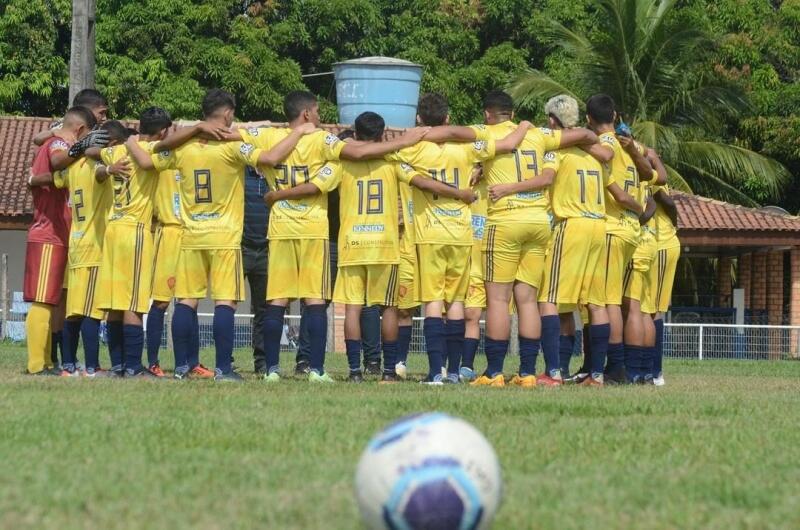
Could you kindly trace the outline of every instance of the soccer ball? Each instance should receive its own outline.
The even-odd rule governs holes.
[[[442,413],[432,412],[403,418],[385,428],[372,439],[362,455],[357,468],[355,480],[356,497],[364,524],[371,530],[480,530],[489,528],[502,498],[502,478],[498,459],[491,445],[477,429],[465,421]]]

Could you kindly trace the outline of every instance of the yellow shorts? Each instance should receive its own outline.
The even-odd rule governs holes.
[[[398,270],[398,281],[399,285],[398,292],[398,307],[401,309],[410,309],[418,307],[420,305],[416,298],[416,252],[408,253],[401,252]]]
[[[635,251],[626,271],[624,283],[624,297],[639,301],[643,312],[651,312],[643,310],[652,306],[649,300],[650,289],[649,274],[653,261],[657,252],[657,244],[655,238],[650,232],[643,230],[640,242]]]
[[[371,306],[375,305],[392,307],[397,306],[398,290],[398,264],[371,264],[369,265],[345,265],[338,268],[337,278],[333,298],[334,302],[346,304]]]
[[[104,313],[97,304],[97,298],[96,293],[98,284],[99,266],[90,266],[88,267],[78,267],[70,268],[67,273],[68,279],[68,286],[66,305],[66,317],[86,316],[97,319],[103,319]]]
[[[154,301],[169,302],[174,296],[178,257],[179,253],[174,249],[180,249],[183,231],[182,226],[170,225],[162,225],[157,228],[155,236],[155,257],[153,266],[151,295]]]
[[[485,309],[487,305],[486,296],[485,284],[482,279],[470,276],[467,294],[464,304],[466,308],[478,308]]]
[[[557,225],[547,251],[543,275],[542,287],[539,293],[539,301],[570,307],[579,304],[605,305],[605,264],[603,260],[606,254],[606,232],[605,219],[571,218],[560,221]]]
[[[648,275],[650,290],[650,303],[647,308],[649,313],[665,312],[669,309],[678,259],[681,251],[680,246],[676,246],[670,248],[658,250],[655,259]]]
[[[241,249],[190,249],[182,248],[179,254],[176,273],[175,298],[201,299],[208,296],[213,300],[222,300],[243,301],[245,297]]]
[[[487,225],[482,243],[482,254],[484,265],[484,277],[486,281],[502,283],[510,283],[514,281],[520,281],[537,288],[541,285],[541,281],[545,258],[545,253],[551,234],[550,225],[538,223],[510,223],[501,225],[492,224]]]
[[[463,302],[466,296],[469,283],[470,261],[471,246],[463,246],[432,244],[417,244],[417,261],[416,265],[417,289],[416,299],[424,303],[438,301],[443,301],[447,303]]]
[[[148,312],[151,293],[151,281],[153,257],[153,240],[149,227],[142,224],[121,224],[117,222],[110,222],[106,228],[103,246],[103,258],[100,270],[96,299],[97,306],[107,311],[130,311],[138,313]]]
[[[329,241],[325,239],[275,239],[269,241],[269,254],[267,296],[267,300],[284,299],[330,299],[330,266]]]
[[[607,305],[621,305],[624,291],[624,279],[628,264],[631,260],[637,245],[628,242],[617,236],[610,234],[606,234],[606,254],[605,258],[606,270],[605,300]]]

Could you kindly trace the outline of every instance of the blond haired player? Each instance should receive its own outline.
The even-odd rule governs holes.
[[[540,176],[520,182],[494,185],[489,188],[490,199],[495,200],[514,194],[549,188],[555,223],[554,233],[548,244],[539,299],[542,323],[541,345],[546,359],[551,359],[559,366],[559,335],[562,324],[568,328],[573,318],[572,313],[579,305],[587,307],[591,324],[590,331],[592,346],[592,375],[585,384],[602,385],[602,375],[608,339],[608,317],[605,307],[605,279],[603,259],[605,255],[605,190],[610,184],[608,167],[577,146],[544,153]],[[545,106],[550,128],[555,131],[568,130],[577,125],[579,114],[577,100],[563,95],[550,99]],[[524,387],[536,387],[537,379],[532,373],[521,373],[511,382]],[[548,372],[538,379],[544,378],[547,385],[559,380]]]
[[[486,223],[482,247],[487,305],[485,344],[487,363],[486,372],[473,383],[477,385],[504,386],[503,366],[509,343],[510,327],[509,305],[513,296],[519,319],[520,359],[520,376],[534,375],[541,333],[537,296],[541,280],[546,248],[551,232],[548,196],[544,189],[514,193],[488,202]],[[518,183],[540,176],[544,153],[549,151],[575,145],[590,145],[598,140],[591,131],[579,128],[563,131],[546,128],[532,128],[527,132],[519,146],[509,154],[498,156],[484,164],[483,176],[489,186]],[[484,97],[484,126],[476,126],[495,138],[502,137],[514,128],[513,99],[503,91],[491,91]],[[547,358],[545,379],[558,376],[558,359]]]

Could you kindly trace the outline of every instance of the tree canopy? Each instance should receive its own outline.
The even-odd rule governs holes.
[[[483,92],[506,85],[528,69],[536,69],[579,96],[610,89],[602,77],[586,78],[585,71],[558,42],[553,30],[555,22],[575,37],[616,49],[625,44],[611,40],[608,26],[602,25],[603,3],[587,0],[264,0],[97,0],[97,86],[108,95],[114,117],[135,117],[144,105],[155,104],[169,109],[176,118],[198,118],[200,97],[209,87],[223,87],[237,94],[239,119],[282,119],[281,97],[290,90],[306,86],[321,97],[324,120],[336,120],[333,76],[301,77],[331,71],[335,62],[368,55],[386,55],[411,60],[424,66],[423,91],[442,91],[450,100],[452,121],[466,123],[481,120],[480,103]],[[699,83],[740,94],[742,105],[720,113],[714,106],[694,115],[707,123],[685,123],[686,98],[671,97],[666,86],[639,101],[621,101],[634,115],[682,124],[677,136],[681,141],[711,142],[751,150],[775,158],[796,175],[800,168],[800,0],[667,0],[653,4],[674,4],[660,31],[709,34],[711,42],[686,70],[671,72],[677,82],[683,94]],[[0,113],[48,116],[60,114],[66,108],[71,13],[70,0],[0,0]],[[777,202],[796,213],[800,206],[799,183],[763,185],[756,178],[734,184],[757,202]],[[542,99],[533,98],[521,110],[521,116],[541,121]],[[702,191],[714,195],[714,185]]]

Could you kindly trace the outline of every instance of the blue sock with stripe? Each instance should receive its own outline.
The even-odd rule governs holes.
[[[397,362],[398,346],[398,341],[383,341],[382,344],[384,366],[383,367],[383,373],[386,375],[395,375],[395,366]]]
[[[656,331],[656,339],[653,363],[653,373],[655,377],[663,376],[663,354],[664,332],[664,323],[663,319],[656,319],[654,323]]]
[[[610,324],[591,325],[589,331],[589,336],[591,347],[591,363],[589,367],[592,377],[597,378],[603,375],[604,367],[609,346],[608,341],[610,333]]]
[[[360,372],[360,358],[362,347],[362,343],[360,339],[345,339],[346,352],[350,374]]]
[[[474,370],[474,362],[477,351],[479,347],[479,339],[471,338],[464,338],[464,351],[461,364],[464,367]]]
[[[111,371],[120,371],[124,369],[123,348],[123,321],[107,321],[108,344],[111,367]]]
[[[519,375],[522,376],[535,375],[536,367],[536,362],[540,348],[541,343],[540,339],[535,339],[524,337],[520,335],[518,336],[519,344],[519,350],[520,360]]]
[[[569,370],[571,358],[574,350],[575,337],[571,335],[559,335],[559,361],[562,375],[567,375],[571,372]]]
[[[80,337],[81,325],[84,319],[85,318],[69,319],[65,320],[62,335],[62,367],[66,369],[74,369],[77,358],[77,350]]]
[[[443,357],[446,350],[445,328],[443,318],[427,317],[424,320],[424,329],[423,331],[426,343],[426,348],[429,364],[429,370],[428,379],[431,380],[437,375],[441,375],[441,371],[443,364]]]
[[[194,341],[195,329],[194,324],[196,320],[196,310],[185,304],[180,303],[176,303],[172,320],[172,329],[175,366],[175,372],[180,373],[188,371],[191,367],[189,363],[189,359]]]
[[[279,370],[280,347],[280,343],[283,331],[284,317],[286,308],[282,306],[267,304],[265,311],[263,324],[264,346],[266,365],[268,373]]]
[[[148,367],[159,363],[159,350],[162,342],[164,322],[165,310],[153,304],[152,304],[148,313],[147,318],[146,344],[148,363]]]
[[[487,368],[485,373],[488,377],[492,378],[503,373],[504,359],[507,353],[509,344],[509,340],[498,340],[492,339],[487,336],[485,339],[485,352],[487,359]]]
[[[447,370],[448,374],[458,375],[463,354],[464,348],[464,343],[465,323],[463,319],[457,320],[452,320],[448,319],[445,324],[446,343],[447,353]]]
[[[85,317],[82,322],[80,328],[80,333],[83,338],[85,361],[86,368],[100,369],[99,356],[99,336],[100,320],[89,317]]]
[[[142,365],[142,357],[144,345],[144,334],[142,326],[127,324],[123,324],[123,347],[126,370],[126,374],[136,374],[140,372],[144,369]]]
[[[214,310],[213,325],[213,333],[215,344],[216,359],[215,360],[216,369],[223,373],[228,373],[232,371],[232,357],[235,325],[234,316],[235,311],[234,308],[226,305],[216,305]]]
[[[560,319],[558,315],[541,316],[541,322],[542,334],[541,343],[545,365],[545,374],[551,377],[556,377],[560,375],[559,345],[560,327]]]
[[[412,335],[413,326],[399,326],[398,331],[398,351],[397,362],[406,362],[409,352]]]
[[[310,349],[310,367],[320,375],[324,374],[324,366],[326,354],[327,334],[327,316],[325,304],[306,305],[306,316],[308,320],[308,325]]]

